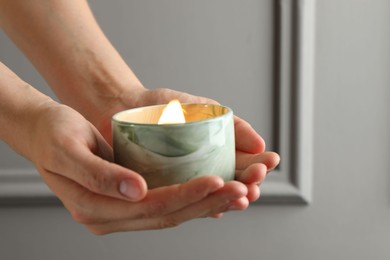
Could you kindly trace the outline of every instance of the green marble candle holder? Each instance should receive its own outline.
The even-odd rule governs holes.
[[[113,145],[115,162],[137,172],[143,176],[150,189],[185,182],[196,177],[210,175],[218,175],[226,181],[233,180],[235,173],[235,148],[233,114],[232,110],[224,106],[205,104],[182,104],[187,123],[171,124],[157,124],[165,105],[161,105],[137,108],[123,111],[116,114],[112,117]]]

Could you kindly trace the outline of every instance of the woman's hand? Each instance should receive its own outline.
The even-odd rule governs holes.
[[[247,122],[236,116],[235,117],[235,130],[236,152],[236,180],[245,184],[248,190],[247,198],[250,203],[258,199],[260,195],[260,190],[259,186],[264,180],[268,172],[274,169],[279,164],[279,155],[273,152],[265,152],[265,142]],[[173,99],[178,99],[183,103],[208,103],[217,104],[214,100],[168,89],[162,89],[148,90],[144,88],[139,88],[128,93],[123,93],[120,100],[115,102],[100,119],[96,125],[108,142],[111,142],[111,116],[115,113],[129,108],[167,103]]]
[[[224,211],[246,209],[248,202],[246,196],[248,191],[246,186],[238,182],[224,183],[219,177],[213,176],[199,178],[180,185],[159,188],[148,191],[147,186],[143,178],[135,172],[112,163],[112,149],[95,127],[76,111],[66,106],[49,102],[34,114],[32,126],[29,130],[29,150],[25,153],[34,164],[47,184],[63,203],[77,222],[84,224],[92,232],[96,234],[103,234],[120,231],[154,229],[173,227],[193,218],[215,216]]]

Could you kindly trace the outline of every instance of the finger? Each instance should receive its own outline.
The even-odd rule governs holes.
[[[255,201],[259,198],[260,194],[260,190],[259,185],[264,181],[267,174],[267,169],[265,165],[260,163],[256,163],[251,165],[246,169],[243,171],[236,171],[236,179],[247,185],[248,191],[247,199],[248,199],[250,203]]]
[[[235,135],[236,145],[236,149],[240,151],[254,154],[255,153],[259,153],[264,152],[265,148],[265,143],[264,141],[251,126],[249,123],[240,118],[236,116],[234,117]]]
[[[129,202],[92,193],[76,183],[61,176],[52,175],[46,181],[56,188],[54,188],[58,197],[62,198],[63,203],[68,206],[67,208],[77,222],[84,224],[99,224],[126,220],[154,218],[169,214],[201,200],[224,186],[223,180],[215,176],[208,176],[198,178],[181,185],[174,185],[160,188],[149,191],[145,199],[139,202]]]
[[[144,198],[147,192],[147,186],[145,181],[138,173],[113,163],[104,160],[97,156],[92,155],[87,151],[85,150],[80,152],[79,157],[80,159],[78,163],[82,166],[79,173],[70,173],[74,180],[91,191],[98,194],[124,199],[124,198],[131,201],[138,201]]]
[[[236,200],[231,202],[228,206],[226,211],[234,211],[245,210],[249,205],[249,201],[247,197],[242,197]]]
[[[246,196],[248,196],[248,189],[246,184],[245,186],[239,187],[243,190],[241,191],[246,191],[246,194],[242,193],[242,194],[243,195],[236,199],[231,199],[229,203],[224,207],[224,211],[217,213],[213,213],[211,216],[217,216],[225,212],[233,210],[243,210],[247,208],[249,204]],[[230,182],[230,184],[234,184],[234,185],[238,184],[242,185],[242,183],[238,182]],[[202,215],[208,217],[209,216],[211,215],[209,214],[207,215]]]
[[[236,180],[237,180],[245,184],[253,184],[253,183],[257,185],[261,184],[264,180],[266,176],[267,172],[267,169],[265,165],[261,163],[256,163],[251,165],[247,168],[245,170],[241,171],[240,170],[236,171]]]
[[[265,165],[263,164],[253,164],[243,171],[237,171],[236,179],[247,185],[248,191],[247,198],[249,202],[251,202],[255,201],[259,198],[260,194],[260,190],[259,185],[264,181],[267,174],[267,170]]]
[[[203,177],[196,178],[183,184],[168,186],[150,190],[145,199],[136,204],[138,207],[138,214],[134,218],[154,218],[170,214],[181,209],[198,202],[204,199],[211,194],[218,191],[223,188],[225,184],[221,178],[216,176],[205,176]]]
[[[248,192],[247,198],[250,203],[255,201],[259,199],[260,198],[260,194],[261,192],[260,187],[256,184],[247,184]]]
[[[253,202],[259,199],[260,195],[260,189],[258,184],[252,183],[250,184],[246,184],[248,192],[247,193],[246,198],[240,198],[240,200],[231,203],[227,210],[242,210],[246,209],[249,205],[249,203]],[[224,213],[219,213],[217,214],[212,215],[209,217],[217,218],[221,218],[223,214]]]
[[[239,170],[244,170],[254,163],[260,163],[264,164],[267,168],[267,171],[270,171],[274,169],[279,163],[280,159],[279,155],[273,152],[265,152],[257,154],[244,153],[244,152],[237,151],[236,154],[236,169]]]
[[[199,201],[198,203],[194,203],[186,207],[171,214],[154,218],[145,218],[126,221],[120,221],[112,223],[108,223],[99,225],[88,225],[89,230],[96,234],[104,234],[121,231],[152,229],[157,229],[170,228],[192,219],[212,215],[218,214],[227,210],[231,203],[238,200],[243,197],[246,196],[247,192],[246,186],[238,182],[231,182],[224,184],[226,185],[203,200]]]
[[[244,210],[248,208],[250,202],[247,194],[246,198],[245,196],[238,199],[229,203],[225,210],[225,212],[229,211],[233,211]],[[220,212],[222,213],[213,214],[210,216],[208,217],[216,218],[220,218],[223,216],[224,212]],[[207,217],[206,215],[205,217]]]
[[[137,201],[141,199],[146,195],[147,187],[144,179],[138,174],[128,169],[105,160],[94,154],[91,151],[86,145],[76,141],[68,144],[68,149],[61,150],[61,156],[56,156],[56,164],[51,163],[45,170],[55,174],[61,175],[74,181],[94,193],[132,201]]]

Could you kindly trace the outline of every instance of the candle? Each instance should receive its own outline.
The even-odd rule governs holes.
[[[112,122],[113,136],[113,145],[115,162],[139,173],[145,178],[149,188],[153,188],[185,182],[193,178],[208,175],[219,175],[226,181],[234,179],[235,169],[235,152],[234,135],[233,114],[232,110],[224,106],[207,104],[181,104],[176,100],[167,105],[149,106],[122,111],[113,116]]]
[[[184,123],[186,122],[183,110],[181,105],[179,101],[177,100],[172,100],[164,109],[159,119],[158,124],[167,124]]]

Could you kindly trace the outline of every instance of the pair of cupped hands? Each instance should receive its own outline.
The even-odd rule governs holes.
[[[139,92],[131,105],[113,100],[104,104],[107,109],[93,124],[75,110],[67,106],[51,101],[39,106],[30,131],[29,150],[30,157],[46,183],[61,201],[76,222],[83,224],[94,234],[104,234],[122,231],[156,229],[173,227],[191,219],[205,217],[220,218],[224,212],[234,210],[245,210],[250,203],[258,199],[260,195],[260,185],[264,180],[268,172],[275,168],[279,162],[279,156],[272,152],[265,152],[265,142],[246,121],[235,116],[236,164],[236,172],[235,181],[225,182],[218,176],[199,177],[185,183],[148,190],[147,185],[140,175],[113,162],[113,151],[111,145],[111,118],[114,113],[134,107],[166,103],[173,99],[178,99],[183,103],[217,103],[212,100],[168,89],[146,90]]]

